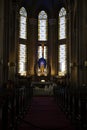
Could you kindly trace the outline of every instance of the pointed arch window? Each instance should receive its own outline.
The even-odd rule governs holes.
[[[58,50],[58,75],[61,76],[65,76],[67,72],[67,50],[66,41],[67,37],[66,32],[66,10],[63,6],[60,10],[58,18],[59,25],[58,28],[58,35],[59,33],[58,37],[59,41]]]
[[[47,57],[48,49],[47,45],[48,35],[48,18],[47,13],[43,10],[39,12],[38,17],[38,40],[37,55],[37,62],[41,63],[40,64],[40,67],[38,64],[37,71],[37,75],[40,76],[42,75],[47,76],[48,71],[47,64]]]
[[[26,23],[27,25],[27,13],[24,7],[23,6],[20,10],[20,26],[19,37],[23,39],[26,39],[27,37],[27,30],[26,25],[27,27]]]
[[[22,76],[26,76],[27,72],[27,46],[26,42],[27,38],[27,13],[25,8],[23,7],[22,6],[19,12],[20,16],[19,23],[19,39],[20,37],[18,48],[19,46],[18,51],[18,73]]]
[[[61,39],[65,39],[66,37],[66,11],[64,7],[62,8],[61,9],[59,13],[59,41]]]
[[[42,10],[39,14],[38,17],[38,41],[47,41],[48,33],[47,29],[48,25],[47,27],[48,20],[47,22],[47,16],[46,12]]]

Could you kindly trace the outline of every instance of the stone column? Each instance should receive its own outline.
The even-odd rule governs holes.
[[[71,6],[71,18],[70,16],[71,22],[71,64],[70,62],[71,66],[70,65],[71,69],[71,82],[72,86],[79,86],[77,85],[78,83],[78,68],[79,62],[78,64],[79,60],[78,58],[79,54],[79,29],[78,31],[79,25],[79,21],[78,23],[79,19],[79,16],[77,4],[75,1]]]
[[[10,14],[9,21],[9,56],[8,65],[9,69],[8,74],[8,79],[13,80],[15,79],[16,68],[15,64],[16,66],[16,52],[17,54],[16,47],[16,40],[17,42],[16,37],[16,24],[18,24],[16,20],[17,9],[17,5],[14,1],[13,4],[11,1],[10,3],[10,7],[9,5],[10,11],[9,16]],[[18,46],[17,47],[18,49]]]
[[[4,36],[4,1],[2,0],[0,2],[0,88],[4,79],[3,78],[3,50],[4,46],[3,48],[4,41],[3,36],[4,38],[3,34]]]
[[[9,54],[9,50],[10,36],[10,29],[9,29],[11,25],[10,24],[10,1],[8,2],[9,1],[5,1],[4,6],[4,30],[3,43],[3,79],[5,83],[8,79],[8,68]]]
[[[55,19],[49,19],[49,33],[48,46],[48,56],[49,60],[50,70],[52,72],[50,72],[52,76],[56,75],[57,73],[58,58],[58,49],[57,36],[57,28],[58,30],[57,24],[57,20]]]
[[[78,28],[79,36],[78,40],[79,38],[79,60],[81,64],[79,68],[79,75],[80,85],[85,84],[87,87],[87,63],[86,65],[87,61],[87,12],[86,14],[87,10],[87,1],[85,0],[83,1],[79,0],[81,1],[78,0],[79,6],[79,11],[78,9],[79,15],[79,27]]]
[[[37,46],[37,19],[31,18],[27,21],[29,21],[28,30],[28,75],[35,75],[35,68],[36,60],[37,56],[36,58],[37,54],[36,56]]]

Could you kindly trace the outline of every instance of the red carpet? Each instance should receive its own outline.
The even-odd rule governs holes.
[[[23,123],[22,123],[18,129],[19,130],[74,130],[73,126],[71,126],[71,124],[69,120],[68,120],[64,114],[60,109],[54,100],[54,98],[52,97],[33,97],[33,98],[32,102],[31,107],[28,112],[24,119]]]

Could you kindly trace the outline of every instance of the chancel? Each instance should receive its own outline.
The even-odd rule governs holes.
[[[0,0],[0,130],[57,130],[87,130],[87,35],[87,0],[10,0],[8,1],[4,0]]]

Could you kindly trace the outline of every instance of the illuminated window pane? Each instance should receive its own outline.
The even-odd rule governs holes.
[[[26,75],[26,45],[20,44],[19,47],[19,68],[18,73],[19,71],[20,75]]]
[[[42,46],[39,46],[38,49],[38,58],[39,60],[42,56]]]
[[[46,15],[45,11],[41,11],[38,16],[38,40],[41,41],[46,41],[47,39],[47,13]]]
[[[59,48],[59,55],[58,53],[59,61],[59,76],[64,76],[65,75],[67,70],[66,67],[66,45],[64,44],[65,45],[60,45]]]
[[[63,8],[62,8],[59,13],[59,39],[65,39],[66,37],[66,10]]]
[[[44,46],[44,59],[47,59],[47,46]]]
[[[46,61],[47,63],[47,46],[38,46],[38,60],[43,57]],[[40,76],[42,75],[47,76],[48,71],[47,64],[45,68],[43,66],[43,71],[41,71],[42,69],[38,67],[37,70],[37,75]]]
[[[43,49],[42,46],[38,46],[38,59],[42,58],[43,57],[45,59],[47,59],[47,46],[43,46],[45,47]]]
[[[19,34],[20,38],[25,39],[27,38],[27,34],[26,30],[27,32],[26,28],[27,20],[27,15],[26,11],[24,7],[23,6],[20,10],[20,31],[19,32],[20,36]]]

